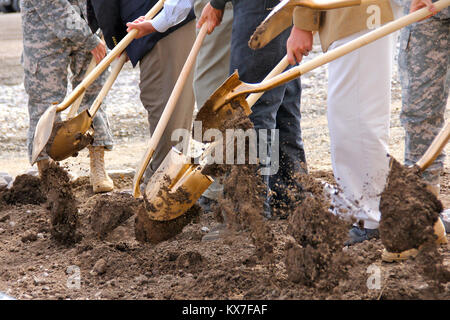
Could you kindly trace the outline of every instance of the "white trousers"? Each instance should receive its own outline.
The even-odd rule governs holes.
[[[348,211],[344,213],[348,218],[353,217],[364,222],[364,227],[371,229],[378,228],[381,215],[379,209],[380,194],[384,188],[388,172],[389,161],[388,156],[391,92],[391,79],[393,59],[394,37],[391,35],[378,40],[334,61],[329,64],[328,105],[328,120],[330,136],[332,164],[335,178],[347,199],[357,204],[357,209]],[[334,42],[329,51],[350,41],[365,33],[364,31]]]

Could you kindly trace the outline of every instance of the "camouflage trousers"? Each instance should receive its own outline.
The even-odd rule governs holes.
[[[92,58],[92,54],[89,52],[66,48],[50,54],[39,59],[34,59],[24,56],[24,84],[28,97],[29,126],[27,138],[28,155],[31,161],[32,147],[36,126],[42,114],[54,103],[59,103],[63,101],[67,93],[68,79],[74,88],[83,80],[86,70]],[[113,140],[107,116],[103,105],[97,113],[93,120],[94,134],[93,146],[103,146],[110,151],[113,146]],[[101,89],[109,73],[106,70],[86,91],[85,95],[79,109],[80,112],[90,107]],[[37,160],[42,160],[49,157],[44,150],[40,155]],[[56,121],[61,121],[61,114],[58,112]],[[70,68],[71,73],[70,80],[68,77]]]
[[[426,151],[445,123],[445,114],[448,96],[449,68],[449,53],[450,19],[432,17],[422,22],[414,24],[402,30],[400,38],[399,68],[402,87],[402,108],[400,119],[405,131],[405,165],[411,165],[416,163]],[[424,179],[431,184],[439,185],[439,177],[443,169],[445,157],[443,152],[424,173]]]

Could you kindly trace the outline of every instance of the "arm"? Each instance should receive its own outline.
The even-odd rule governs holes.
[[[81,47],[85,48],[90,51],[94,50],[101,44],[101,40],[94,34],[92,32],[88,24],[67,0],[43,0],[39,1],[33,1],[32,3],[42,21],[60,40],[69,40]]]
[[[186,18],[193,7],[194,0],[165,0],[163,8],[156,17],[150,20],[146,20],[145,17],[140,17],[134,21],[127,24],[127,33],[136,28],[139,32],[137,38],[140,38],[149,34],[156,32],[162,33],[166,31],[171,27],[176,25],[183,21]]]
[[[301,62],[303,56],[307,56],[312,49],[313,41],[313,32],[319,30],[320,22],[320,11],[299,7],[294,10],[293,20],[294,24],[292,28],[290,36],[287,41],[287,54],[288,60],[291,65]]]

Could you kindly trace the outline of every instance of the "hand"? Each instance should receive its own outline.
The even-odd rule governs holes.
[[[139,17],[139,18],[132,22],[130,22],[125,25],[129,28],[127,28],[127,32],[129,32],[135,29],[138,30],[138,35],[137,33],[136,39],[141,38],[156,31],[151,22],[152,21],[146,20],[144,16]]]
[[[105,43],[103,40],[97,45],[98,46],[91,51],[91,52],[95,59],[97,64],[99,64],[104,57],[106,56],[106,52],[107,52]]]
[[[204,8],[201,15],[200,19],[199,19],[197,24],[197,28],[201,28],[201,26],[205,23],[207,23],[207,34],[211,34],[215,28],[216,27],[221,23],[223,16],[224,10],[215,9],[208,3]]]
[[[303,57],[303,56],[307,56],[312,49],[313,41],[313,32],[299,29],[294,26],[291,31],[291,33],[287,41],[287,54],[288,60],[291,65],[295,65],[296,63],[300,63]]]
[[[431,0],[412,0],[412,2],[410,8],[410,13],[416,11],[425,7],[428,7],[429,11],[433,13],[433,15],[439,12],[433,4]]]

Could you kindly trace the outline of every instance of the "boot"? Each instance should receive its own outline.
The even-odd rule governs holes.
[[[45,159],[37,161],[37,166],[40,179],[41,178],[43,177],[43,172],[48,168],[50,163],[49,159]]]
[[[90,163],[90,182],[93,187],[94,194],[95,193],[109,192],[114,189],[114,185],[113,181],[107,174],[105,169],[104,158],[104,147],[93,147],[89,147]]]
[[[418,249],[413,248],[399,253],[390,252],[384,249],[382,253],[382,261],[389,262],[397,262],[406,260],[411,257],[415,257],[419,253]],[[438,218],[434,226],[434,232],[437,237],[436,242],[439,245],[444,245],[448,243],[446,236],[445,228],[441,219]]]

